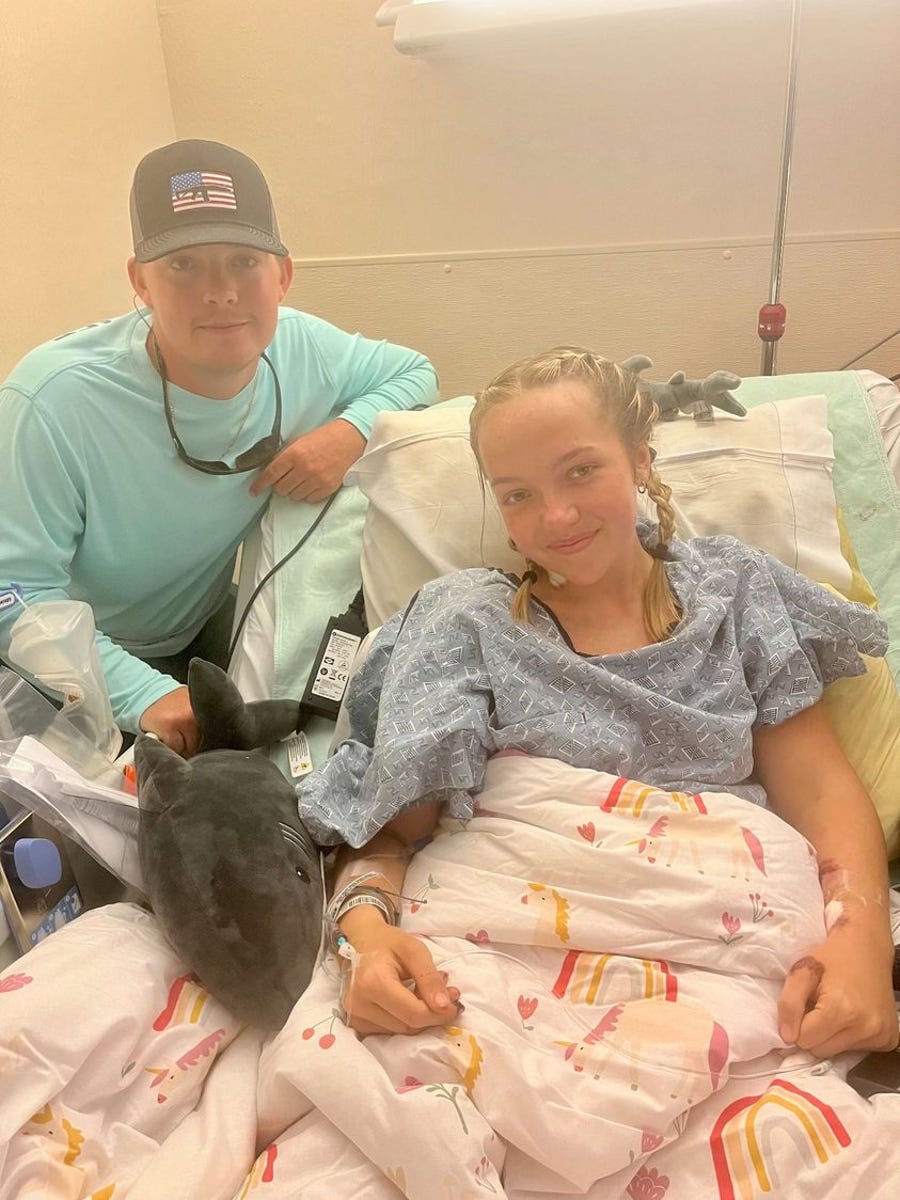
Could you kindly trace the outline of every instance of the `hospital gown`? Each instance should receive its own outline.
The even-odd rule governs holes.
[[[667,640],[621,653],[579,655],[547,606],[532,604],[532,625],[515,624],[509,610],[519,580],[496,569],[464,570],[429,583],[381,629],[347,696],[351,733],[321,769],[298,785],[300,815],[321,843],[363,845],[394,816],[428,797],[444,801],[451,816],[470,817],[489,756],[507,748],[636,779],[667,791],[728,791],[763,805],[766,793],[753,779],[752,733],[755,726],[776,725],[812,705],[831,681],[865,671],[859,655],[883,656],[887,642],[883,621],[867,607],[839,599],[767,555],[726,536],[671,543],[664,568],[681,607],[681,619]],[[656,538],[655,526],[641,520],[638,534],[649,548]]]

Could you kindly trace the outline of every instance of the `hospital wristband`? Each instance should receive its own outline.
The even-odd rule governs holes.
[[[355,894],[345,900],[334,919],[337,926],[341,919],[352,909],[361,905],[370,905],[376,907],[383,915],[386,923],[390,925],[396,924],[396,914],[383,897],[367,892]]]
[[[397,925],[399,918],[398,909],[385,891],[381,888],[374,886],[366,886],[368,881],[378,877],[375,872],[369,872],[353,880],[336,894],[328,905],[325,916],[327,938],[332,948],[337,949],[338,943],[337,938],[342,935],[338,923],[352,909],[361,905],[370,905],[377,908],[388,925]]]

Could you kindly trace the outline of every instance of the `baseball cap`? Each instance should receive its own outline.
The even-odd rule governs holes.
[[[242,244],[280,256],[289,255],[280,239],[275,212],[268,186],[258,165],[246,154],[220,143],[204,140],[193,139],[177,141],[148,153],[136,167],[130,198],[130,207],[135,259],[144,263],[190,246],[214,243]]]

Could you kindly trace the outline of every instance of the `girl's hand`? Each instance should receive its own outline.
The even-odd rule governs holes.
[[[447,976],[437,970],[426,946],[421,939],[385,923],[380,913],[373,908],[357,908],[340,923],[356,952],[343,969],[342,1003],[348,1025],[361,1034],[382,1033],[412,1034],[429,1027],[455,1024],[460,1013],[458,988],[447,987]],[[412,981],[412,989],[405,984]]]
[[[897,1047],[900,1031],[891,980],[893,948],[880,931],[866,931],[850,925],[833,929],[825,943],[813,949],[793,965],[782,990],[778,1004],[779,1030],[785,1043],[794,1044],[820,1058],[829,1058],[844,1051],[855,1050],[891,1051]]]

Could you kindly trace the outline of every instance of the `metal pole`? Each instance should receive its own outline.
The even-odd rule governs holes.
[[[802,4],[802,0],[792,0],[792,16],[788,56],[788,79],[781,156],[781,171],[774,233],[768,305],[760,311],[759,333],[763,341],[761,364],[761,375],[771,375],[775,373],[777,343],[784,331],[785,311],[779,301],[786,220],[792,157],[799,32]]]

